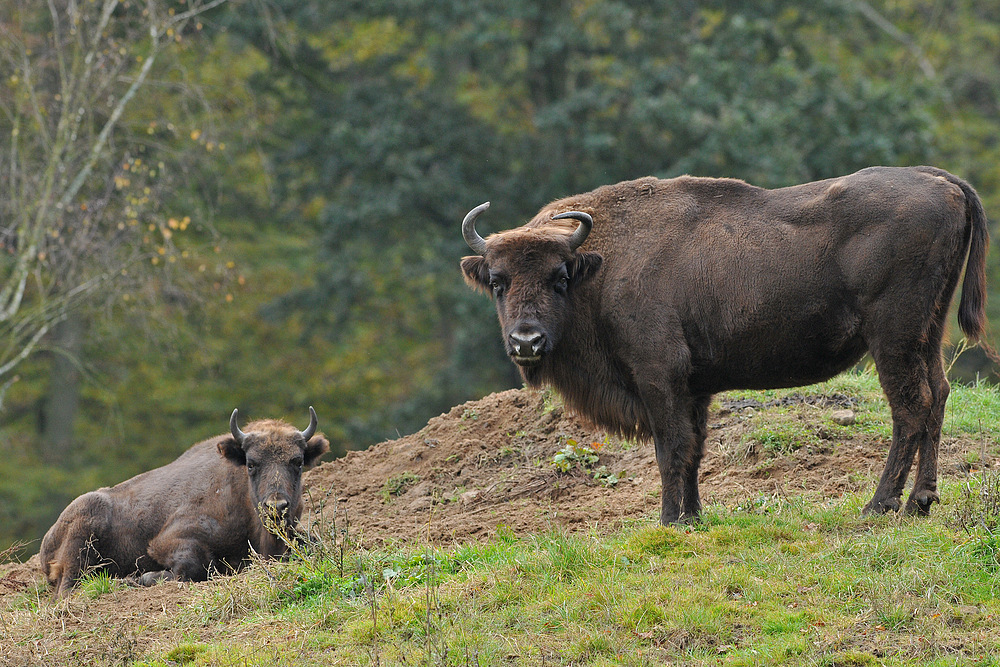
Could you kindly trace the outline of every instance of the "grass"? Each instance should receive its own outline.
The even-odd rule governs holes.
[[[98,571],[87,575],[82,578],[79,584],[80,591],[88,597],[94,599],[121,589],[126,585],[119,579],[112,577],[107,571]]]
[[[485,667],[515,665],[642,666],[668,664],[703,665],[997,665],[1000,652],[1000,539],[996,526],[1000,486],[996,474],[982,472],[963,482],[941,481],[942,502],[929,518],[861,516],[871,488],[818,502],[766,492],[734,506],[707,504],[700,524],[682,529],[657,527],[653,516],[643,516],[618,529],[571,533],[561,530],[521,535],[502,527],[487,541],[444,548],[423,545],[366,549],[341,525],[318,531],[314,543],[296,545],[294,556],[285,562],[259,562],[238,576],[220,577],[200,587],[168,626],[143,629],[160,635],[142,651],[122,638],[120,652],[93,663],[157,667],[177,665],[444,665]],[[954,387],[945,432],[975,437],[988,460],[997,458],[999,399],[993,387]],[[845,428],[875,433],[891,429],[888,411],[873,373],[841,377],[799,393],[842,393],[859,398],[857,424]],[[0,627],[17,648],[40,642],[41,636],[17,625],[62,612],[34,591],[8,601]],[[104,583],[92,577],[72,604],[104,595]],[[741,392],[737,395],[765,401],[788,394],[780,392]]]
[[[823,426],[828,435],[838,436],[858,431],[889,440],[892,434],[891,415],[875,371],[871,367],[861,372],[845,373],[820,384],[790,390],[736,391],[725,395],[730,399],[753,399],[763,403],[796,393],[806,396],[842,394],[859,399],[859,405],[855,408],[857,423],[848,429],[831,423]],[[981,382],[970,386],[953,383],[947,404],[942,435],[948,437],[973,434],[980,439],[981,451],[971,452],[970,456],[976,464],[999,454],[1000,434],[1000,386]],[[779,407],[755,414],[752,418],[754,425],[746,438],[761,446],[764,451],[774,454],[788,453],[804,446],[817,444],[818,438],[816,431],[800,423],[784,421],[780,417],[788,410]]]
[[[228,582],[256,601],[237,616],[202,618],[202,626],[216,629],[201,643],[182,642],[136,665],[296,664],[471,665],[547,664],[601,665],[708,664],[991,664],[985,656],[1000,652],[1000,638],[994,630],[1000,610],[998,577],[966,535],[940,521],[891,517],[863,518],[851,510],[836,524],[825,520],[824,513],[862,502],[846,500],[824,509],[792,498],[750,508],[707,507],[703,524],[685,531],[652,527],[647,518],[611,535],[552,532],[526,536],[502,535],[485,543],[440,550],[430,548],[356,553],[352,580],[367,579],[371,584],[352,587],[325,580],[323,586],[300,586],[317,572],[298,561],[270,565],[269,587],[278,594],[257,597],[262,581],[259,570]],[[228,639],[227,626],[259,638],[267,651]],[[298,633],[311,635],[305,644],[289,639]]]

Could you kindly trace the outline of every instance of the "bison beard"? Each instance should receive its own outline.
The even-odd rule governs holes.
[[[708,406],[714,394],[723,390],[793,387],[825,380],[852,366],[868,351],[873,357],[892,412],[893,435],[886,466],[866,513],[900,509],[901,494],[915,457],[918,471],[905,510],[925,515],[937,499],[937,454],[949,385],[942,366],[941,345],[951,300],[964,267],[966,271],[957,319],[966,336],[976,341],[984,330],[986,219],[979,197],[967,182],[934,167],[891,168],[874,167],[843,177],[773,190],[760,189],[738,180],[684,177],[666,180],[647,178],[610,185],[548,204],[527,225],[482,238],[475,230],[475,220],[489,204],[472,209],[463,222],[463,236],[476,255],[463,258],[461,266],[467,284],[494,298],[505,348],[529,386],[554,385],[569,406],[602,427],[622,435],[653,440],[662,484],[660,521],[665,525],[699,516],[698,472],[707,433]]]
[[[221,435],[195,445],[170,464],[139,475],[110,488],[104,488],[80,496],[67,507],[43,538],[40,554],[43,571],[59,597],[67,595],[80,577],[92,570],[104,570],[116,577],[128,577],[147,585],[160,580],[204,581],[212,570],[226,571],[240,568],[252,549],[265,557],[283,555],[302,511],[302,471],[314,466],[330,445],[325,437],[316,434],[316,412],[310,407],[310,425],[302,432],[279,420],[261,420],[248,424],[244,433],[239,427],[237,410],[232,411],[229,435]],[[283,529],[286,535],[275,535],[269,529]]]

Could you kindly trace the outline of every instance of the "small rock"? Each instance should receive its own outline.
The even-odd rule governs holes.
[[[460,502],[465,505],[470,504],[474,502],[478,499],[481,494],[481,490],[470,490],[461,494],[459,497]]]
[[[412,497],[432,496],[433,486],[431,481],[423,481],[418,484],[409,490],[408,495]]]
[[[408,510],[415,512],[429,510],[433,504],[432,498],[428,496],[422,496],[424,497],[419,497],[412,501],[408,506]]]
[[[831,415],[831,420],[838,425],[848,426],[856,423],[856,416],[853,410],[847,409],[842,410],[836,410]]]

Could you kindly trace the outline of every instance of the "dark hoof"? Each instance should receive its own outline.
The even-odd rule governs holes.
[[[157,584],[162,581],[173,579],[170,572],[164,570],[130,575],[125,578],[126,583],[134,586],[149,587]]]
[[[900,508],[900,502],[899,498],[891,498],[882,500],[874,499],[863,509],[863,515],[881,514],[885,514],[891,511],[898,512]]]
[[[665,518],[661,516],[661,525],[665,527],[684,528],[694,525],[700,522],[700,518],[699,515],[681,514],[672,520],[665,520]]]
[[[684,525],[688,526],[693,525],[700,523],[700,513],[683,513],[679,518],[676,525]]]
[[[668,527],[680,525],[681,519],[680,512],[674,513],[661,513],[660,524],[665,527]]]
[[[927,490],[915,491],[909,496],[906,506],[906,512],[909,515],[924,516],[929,516],[932,504],[940,501],[939,495],[935,491]]]

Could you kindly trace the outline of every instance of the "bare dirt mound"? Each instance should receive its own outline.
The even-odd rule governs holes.
[[[657,523],[659,503],[659,478],[652,445],[611,438],[565,410],[554,393],[513,389],[462,405],[433,419],[420,432],[323,464],[306,474],[307,508],[303,523],[318,530],[347,529],[351,538],[366,548],[427,541],[442,545],[484,539],[503,527],[521,536],[550,529],[611,531],[626,521]],[[819,502],[874,485],[885,459],[889,439],[863,423],[866,412],[860,405],[861,422],[856,426],[835,425],[834,410],[857,406],[857,399],[839,395],[792,395],[768,403],[735,397],[713,407],[701,471],[702,500],[731,506],[775,494],[808,497]],[[202,584],[167,584],[146,589],[122,588],[93,599],[81,593],[54,605],[42,604],[46,592],[36,555],[29,562],[0,564],[0,598],[14,603],[1,611],[0,635],[9,647],[0,653],[0,664],[128,664],[157,646],[167,647],[212,631],[207,628],[177,630],[177,620],[206,587],[225,586],[223,578]],[[944,438],[940,446],[941,477],[966,475],[962,456],[980,446],[970,439]],[[39,601],[16,601],[21,593]]]
[[[419,432],[322,465],[306,474],[314,520],[332,521],[334,510],[342,528],[345,510],[351,533],[370,544],[429,540],[436,543],[469,541],[491,533],[502,525],[520,535],[554,527],[612,529],[626,519],[658,520],[660,482],[652,444],[624,442],[588,425],[586,421],[564,410],[555,393],[523,389],[494,394],[459,406],[435,418]],[[871,483],[883,466],[889,443],[859,430],[832,427],[832,412],[858,403],[848,396],[794,396],[767,404],[742,399],[717,405],[710,416],[706,455],[701,468],[702,502],[739,503],[767,493],[837,497]],[[772,418],[792,422],[811,435],[810,444],[786,453],[765,452],[747,437],[755,414],[776,407],[789,408]],[[941,443],[941,475],[955,474],[961,444],[946,438]],[[594,450],[599,460],[563,460],[564,472],[556,464],[558,453],[573,444]]]
[[[438,544],[479,540],[503,526],[520,536],[552,528],[613,530],[626,520],[658,521],[660,483],[652,444],[627,442],[593,428],[583,419],[566,411],[553,392],[522,389],[502,392],[458,406],[431,420],[421,431],[321,465],[305,474],[306,500],[305,525],[339,526],[369,547],[426,540]],[[734,505],[773,493],[826,499],[873,485],[884,463],[889,442],[860,429],[832,427],[832,412],[856,404],[856,399],[840,395],[792,396],[768,403],[738,398],[713,407],[701,474],[702,501]],[[787,452],[768,451],[747,436],[763,416],[769,429],[792,423],[800,431],[810,435],[809,444]],[[26,563],[0,565],[0,597],[25,590],[41,579],[36,556]],[[960,456],[978,444],[953,438],[941,439],[940,475],[964,475]]]

